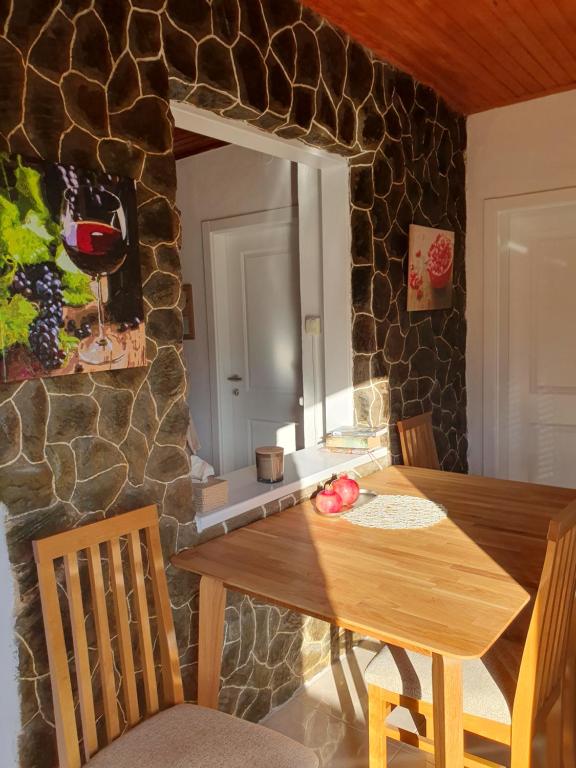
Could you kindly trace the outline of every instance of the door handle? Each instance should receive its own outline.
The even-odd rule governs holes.
[[[228,381],[230,381],[239,382],[243,380],[242,377],[237,374],[235,374],[228,377]]]

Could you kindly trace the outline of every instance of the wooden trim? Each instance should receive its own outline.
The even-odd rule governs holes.
[[[353,6],[343,0],[308,0],[309,6],[383,59],[409,73],[417,80],[431,86],[454,108],[468,114],[524,101],[531,98],[575,87],[576,67],[572,37],[574,30],[574,10],[570,0],[550,0],[541,4],[524,0],[508,0],[504,3],[447,1],[436,5],[434,14],[429,13],[429,7],[420,3],[399,4],[390,0],[366,0]]]
[[[204,135],[185,130],[174,126],[173,133],[173,152],[176,160],[180,160],[188,157],[193,156],[227,146],[227,142],[223,141]]]

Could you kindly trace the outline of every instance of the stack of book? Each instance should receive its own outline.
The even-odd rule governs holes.
[[[387,426],[383,425],[378,427],[356,426],[354,427],[350,426],[340,427],[331,431],[325,438],[325,445],[327,449],[338,451],[370,451],[382,447],[383,443],[383,438],[387,431]]]

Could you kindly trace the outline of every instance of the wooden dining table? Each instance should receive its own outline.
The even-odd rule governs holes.
[[[217,708],[224,629],[225,591],[229,589],[330,622],[335,625],[404,648],[421,651],[432,656],[435,762],[439,768],[463,768],[463,724],[462,661],[482,657],[522,612],[537,589],[544,557],[548,524],[576,495],[573,490],[407,467],[394,466],[362,479],[362,486],[379,494],[414,496],[432,500],[446,507],[447,518],[429,527],[391,530],[358,526],[343,518],[331,519],[318,515],[309,500],[172,557],[174,566],[200,574],[198,702],[203,705]]]

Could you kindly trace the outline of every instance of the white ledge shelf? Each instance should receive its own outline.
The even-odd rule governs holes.
[[[268,503],[327,480],[335,473],[348,471],[374,461],[386,463],[389,453],[388,448],[384,447],[362,454],[351,454],[331,452],[319,446],[297,451],[285,457],[284,478],[281,482],[269,485],[257,481],[255,465],[220,476],[228,480],[229,492],[229,501],[227,505],[211,511],[198,514],[196,518],[198,530],[200,532]]]

